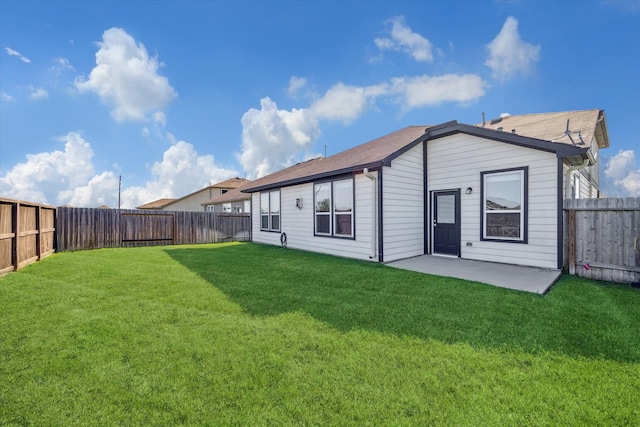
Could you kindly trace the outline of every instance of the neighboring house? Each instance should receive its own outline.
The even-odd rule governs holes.
[[[438,254],[471,259],[559,269],[563,263],[563,197],[598,197],[598,151],[609,146],[604,112],[599,110],[569,112],[510,116],[473,126],[454,121],[431,127],[411,126],[329,157],[310,160],[253,181],[241,190],[252,195],[253,241],[277,245],[286,237],[288,247],[374,261],[385,262],[426,254]]]
[[[231,179],[212,185],[208,186],[204,188],[177,199],[162,199],[137,207],[137,209],[155,209],[167,211],[203,211],[203,203],[215,197],[219,196],[228,192],[247,182],[245,178],[231,178]]]
[[[142,205],[135,208],[137,209],[154,210],[160,210],[164,209],[162,208],[177,199],[164,198],[163,199],[159,199]]]
[[[251,194],[243,193],[241,190],[249,185],[252,181],[246,180],[246,182],[238,187],[203,203],[202,205],[206,211],[236,213],[251,213]]]

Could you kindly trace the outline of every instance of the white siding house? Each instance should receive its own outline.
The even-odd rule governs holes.
[[[411,126],[330,157],[310,160],[253,181],[241,191],[251,194],[252,208],[253,241],[278,246],[286,241],[287,247],[371,261],[386,262],[427,254],[450,256],[476,260],[559,269],[563,262],[563,235],[562,206],[564,197],[598,197],[598,150],[609,145],[604,112],[599,110],[502,117],[480,125],[464,125],[454,121],[435,126]]]
[[[142,205],[137,207],[137,209],[153,209],[169,211],[202,211],[206,210],[203,204],[212,199],[220,196],[248,182],[245,178],[232,178],[225,181],[205,187],[177,199],[162,199]]]

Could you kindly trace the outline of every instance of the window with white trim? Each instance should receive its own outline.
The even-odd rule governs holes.
[[[280,231],[280,190],[265,192],[260,192],[260,229],[264,231]]]
[[[580,172],[578,171],[573,171],[572,174],[572,181],[571,192],[572,190],[571,198],[574,199],[579,199],[581,198],[580,191]]]
[[[526,229],[527,205],[526,201],[528,168],[524,168],[487,172],[481,172],[482,182],[482,240],[494,240],[520,242],[526,242]]]
[[[354,217],[353,213],[354,199],[354,189],[353,178],[346,179],[314,184],[314,225],[315,235],[339,237],[345,237],[349,238],[354,236]]]

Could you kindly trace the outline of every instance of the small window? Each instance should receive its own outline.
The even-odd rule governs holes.
[[[226,213],[231,212],[232,208],[232,207],[231,203],[223,203],[222,208],[223,208],[222,211]]]
[[[521,168],[502,171],[488,172],[481,173],[482,179],[482,235],[482,240],[495,240],[521,242],[526,242],[526,220],[527,168]]]
[[[280,231],[280,191],[263,192],[260,195],[260,229],[264,231]]]
[[[315,228],[316,234],[331,235],[331,183],[315,184]]]
[[[354,237],[354,223],[353,206],[354,202],[353,183],[353,179],[347,179],[338,181],[319,183],[314,185],[315,235],[342,237]]]
[[[280,191],[274,191],[270,193],[270,229],[273,231],[280,231]]]
[[[350,179],[333,183],[334,203],[334,213],[335,235],[348,237],[352,236],[353,208],[353,181]]]
[[[574,199],[579,199],[581,198],[580,193],[580,172],[575,170],[572,174],[572,183],[571,192],[572,190],[571,198]]]

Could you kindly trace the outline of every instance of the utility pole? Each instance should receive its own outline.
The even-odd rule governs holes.
[[[118,197],[118,210],[120,210],[121,204],[121,186],[122,178],[120,174],[119,178],[119,182]]]

